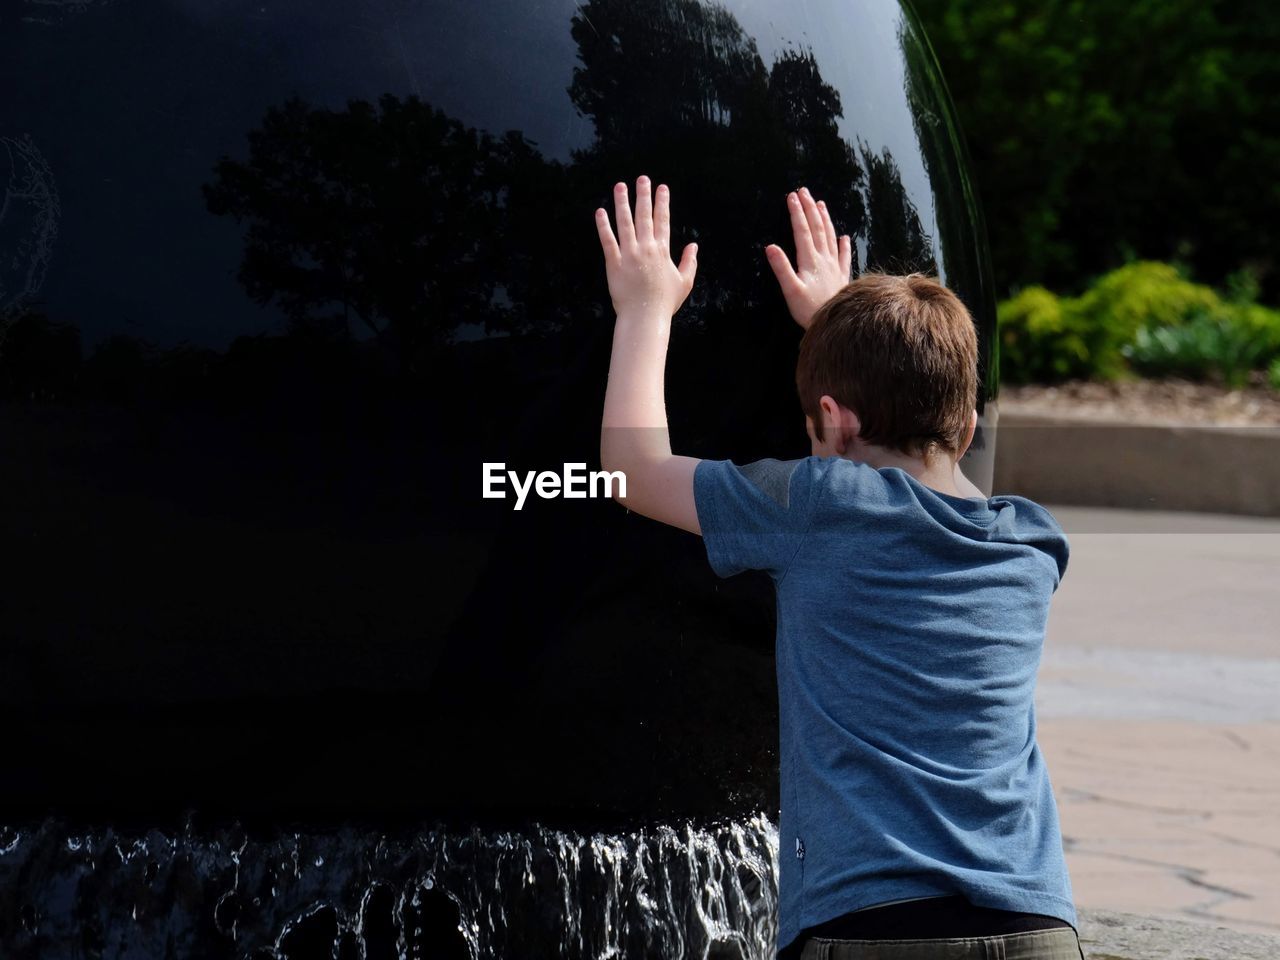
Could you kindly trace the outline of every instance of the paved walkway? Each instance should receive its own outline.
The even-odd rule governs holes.
[[[1070,537],[1072,551],[1066,576],[1053,601],[1037,697],[1038,733],[1059,804],[1068,862],[1078,907],[1211,922],[1245,932],[1280,934],[1280,521],[1049,506]]]

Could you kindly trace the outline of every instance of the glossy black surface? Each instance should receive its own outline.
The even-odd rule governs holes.
[[[697,538],[628,514],[612,500],[482,500],[482,462],[498,460],[519,471],[595,466],[612,318],[592,213],[617,181],[645,173],[672,186],[675,249],[699,241],[699,280],[673,331],[666,392],[675,450],[744,461],[809,453],[793,379],[798,338],[761,251],[771,241],[791,249],[784,193],[802,183],[829,202],[839,229],[854,234],[858,268],[934,270],[966,300],[981,329],[984,419],[994,412],[994,312],[983,238],[948,102],[921,34],[896,2],[615,0],[492,3],[318,0],[24,0],[0,14],[0,306],[6,313],[0,359],[0,532],[6,551],[0,681],[6,736],[2,804],[7,814],[144,815],[187,809],[244,814],[511,817],[552,813],[590,819],[776,808],[773,595],[764,574],[717,581]],[[980,436],[965,468],[985,486],[992,452]]]

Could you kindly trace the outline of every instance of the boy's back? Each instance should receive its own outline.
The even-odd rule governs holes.
[[[964,894],[975,905],[1076,920],[1054,800],[1036,739],[1033,695],[1050,598],[1066,568],[1069,543],[1048,510],[1022,497],[962,498],[935,491],[898,467],[877,468],[835,455],[789,461],[765,460],[739,467],[728,461],[701,461],[693,477],[696,508],[710,563],[720,577],[751,569],[768,570],[777,586],[781,801],[780,950],[804,929],[866,906],[919,897]]]

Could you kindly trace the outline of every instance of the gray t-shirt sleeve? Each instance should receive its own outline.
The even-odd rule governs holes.
[[[697,514],[710,566],[722,579],[751,569],[767,571],[779,581],[784,575],[803,541],[813,514],[819,478],[815,458],[781,461],[770,458],[739,466],[728,460],[702,460],[694,470],[694,491]]]

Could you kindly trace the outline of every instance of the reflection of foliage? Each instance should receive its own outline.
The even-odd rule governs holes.
[[[1117,378],[1130,369],[1157,375],[1176,374],[1200,378],[1214,377],[1241,384],[1250,371],[1262,369],[1280,354],[1280,313],[1251,302],[1222,298],[1211,288],[1188,281],[1166,263],[1137,262],[1107,274],[1078,297],[1058,297],[1041,287],[1030,287],[1000,306],[1000,336],[1005,377],[1017,381],[1048,381],[1074,377]]]
[[[918,266],[929,262],[929,245],[890,156],[865,156],[871,179],[838,129],[840,94],[822,79],[812,52],[785,51],[768,70],[736,20],[724,9],[691,0],[588,0],[571,20],[581,62],[568,89],[571,100],[594,124],[598,138],[567,165],[545,160],[518,131],[496,137],[469,127],[416,98],[381,97],[377,105],[352,100],[343,111],[315,108],[295,99],[268,111],[260,127],[250,133],[248,161],[221,160],[204,192],[209,210],[247,224],[240,279],[255,301],[281,305],[296,331],[346,336],[359,324],[393,348],[407,371],[424,369],[465,324],[491,332],[543,332],[596,321],[603,297],[573,295],[588,277],[604,293],[596,234],[581,212],[608,200],[610,184],[644,171],[671,184],[677,207],[675,248],[694,238],[700,241],[702,278],[691,301],[691,315],[734,313],[779,300],[759,248],[761,239],[789,236],[783,194],[801,182],[827,199],[839,227],[855,236],[865,234],[873,207],[871,249],[878,264]]]
[[[0,398],[23,401],[64,402],[87,398],[113,403],[154,402],[162,406],[209,390],[229,365],[222,356],[209,349],[182,344],[161,352],[152,343],[124,334],[111,335],[94,348],[86,361],[82,359],[81,333],[75,325],[53,321],[40,310],[29,307],[14,314],[7,338],[0,345]],[[243,378],[236,376],[235,392],[243,391]]]
[[[937,273],[930,240],[925,233],[916,208],[904,190],[896,163],[887,150],[878,156],[864,145],[862,153],[868,173],[868,189],[869,225],[867,233],[867,268],[898,273],[918,272]]]
[[[84,379],[85,389],[94,396],[112,403],[121,403],[140,400],[153,377],[160,356],[151,344],[123,334],[115,334],[99,344],[85,364]]]
[[[735,18],[726,9],[694,0],[589,0],[573,15],[571,29],[583,66],[575,69],[569,95],[577,107],[594,121],[598,142],[606,149],[645,144],[675,128],[708,125],[750,124],[764,104],[767,76],[753,40],[745,35]]]
[[[576,152],[574,161],[594,182],[611,183],[623,171],[645,171],[669,183],[690,236],[673,238],[676,246],[695,237],[700,243],[700,276],[716,280],[699,282],[690,301],[696,313],[701,306],[738,317],[742,309],[774,301],[757,241],[787,234],[783,194],[803,182],[826,199],[840,228],[857,235],[863,227],[862,174],[852,148],[839,136],[836,124],[842,110],[838,93],[822,79],[812,54],[787,51],[767,70],[752,40],[724,8],[691,0],[588,0],[574,16],[571,29],[583,65],[576,69],[569,94],[580,111],[594,122],[598,139],[589,150]]]
[[[205,194],[210,211],[249,222],[240,277],[251,296],[261,304],[276,300],[296,327],[348,329],[352,320],[394,343],[410,368],[465,322],[501,324],[505,309],[494,303],[496,243],[500,222],[501,192],[513,178],[507,161],[531,156],[516,133],[501,142],[467,127],[414,98],[403,101],[387,95],[376,106],[355,100],[342,112],[310,107],[297,99],[268,111],[260,128],[250,133],[250,157],[246,164],[223,158]]]
[[[794,152],[792,168],[802,168],[804,172],[797,171],[796,180],[804,180],[808,174],[812,182],[806,181],[816,196],[838,198],[833,208],[839,213],[842,230],[853,236],[865,233],[867,217],[863,194],[869,190],[869,185],[852,146],[838,134],[837,120],[843,113],[838,92],[823,80],[812,53],[784,51],[770,70],[770,96],[779,126],[786,133],[788,149]]]
[[[30,307],[12,314],[6,337],[0,345],[0,397],[28,400],[62,400],[75,389],[81,361],[80,331],[72,325],[53,322],[43,313]]]

